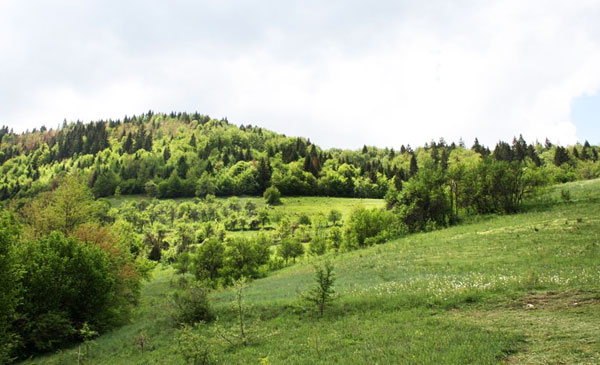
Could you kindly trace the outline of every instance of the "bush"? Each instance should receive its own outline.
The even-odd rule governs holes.
[[[323,316],[325,307],[329,305],[334,298],[335,290],[334,292],[333,285],[335,281],[335,276],[333,270],[334,268],[330,261],[326,261],[323,265],[314,265],[315,271],[315,280],[316,284],[306,293],[302,295],[302,298],[307,301],[316,305],[320,315]]]
[[[260,235],[257,239],[252,240],[241,238],[228,239],[225,245],[224,262],[222,273],[225,278],[229,283],[232,280],[237,280],[243,277],[250,278],[255,278],[259,277],[261,273],[260,268],[264,265],[268,264],[270,256],[270,248],[271,242],[266,236]]]
[[[214,281],[218,278],[219,272],[223,268],[225,247],[220,241],[215,238],[210,238],[200,245],[195,254],[192,255],[191,263],[192,263],[191,271],[197,279],[209,281],[214,285]]]
[[[343,240],[342,231],[339,227],[332,227],[329,231],[327,237],[327,246],[328,250],[333,251],[338,251],[340,248],[341,244]]]
[[[398,200],[399,203],[398,210],[399,215],[402,220],[409,228],[411,232],[424,231],[426,222],[431,221],[435,222],[438,227],[446,226],[449,222],[452,210],[449,200],[443,185],[443,175],[440,170],[422,169],[415,176],[405,183],[402,191],[400,192]]]
[[[376,209],[369,210],[363,207],[358,207],[352,212],[344,226],[345,239],[343,243],[345,250],[354,249],[371,245],[375,243],[382,243],[391,238],[397,237],[401,234],[403,225],[391,211],[380,210]]]
[[[324,254],[326,252],[327,244],[326,246],[326,241],[324,237],[319,235],[315,235],[311,240],[309,244],[309,251],[311,255],[319,256]]]
[[[277,253],[285,262],[287,265],[289,258],[293,259],[294,264],[296,259],[296,258],[304,254],[304,248],[301,242],[297,238],[289,237],[282,240],[281,244],[277,247]]]
[[[281,194],[277,187],[272,186],[265,190],[263,196],[267,204],[273,205],[277,205],[281,204]]]
[[[120,300],[118,283],[119,279],[108,253],[95,245],[83,243],[71,238],[66,238],[57,231],[47,237],[34,242],[26,242],[18,246],[17,259],[23,273],[21,281],[23,289],[22,301],[19,307],[19,327],[25,353],[50,350],[79,339],[78,332],[86,322],[93,330],[104,331],[124,321],[122,314],[126,312],[124,306],[128,304]]]
[[[210,321],[214,318],[208,298],[208,290],[202,286],[196,283],[195,283],[181,291],[175,292],[172,296],[172,302],[174,310],[173,317],[178,324],[192,324],[200,322],[206,322]]]
[[[216,363],[216,361],[206,338],[200,334],[196,325],[193,326],[185,325],[177,331],[177,352],[185,359],[185,363],[188,364],[207,365]]]
[[[560,196],[562,201],[565,202],[570,202],[571,200],[571,194],[570,190],[566,189],[561,189]]]
[[[328,214],[327,219],[327,220],[332,223],[333,226],[336,226],[338,222],[342,219],[342,214],[339,210],[333,209],[332,208]]]
[[[298,224],[301,225],[311,225],[312,222],[311,221],[309,217],[306,213],[302,213],[304,214],[301,214],[298,220]]]

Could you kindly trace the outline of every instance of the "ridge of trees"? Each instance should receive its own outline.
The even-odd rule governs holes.
[[[323,150],[306,138],[290,137],[249,125],[234,126],[226,119],[216,120],[197,113],[149,113],[107,121],[64,123],[56,129],[39,128],[18,135],[6,127],[0,128],[0,200],[33,196],[42,191],[51,190],[60,176],[74,172],[87,176],[87,183],[97,198],[116,194],[146,194],[160,198],[204,196],[260,195],[273,184],[283,195],[316,195],[350,197],[383,198],[391,187],[399,190],[425,164],[438,166],[444,171],[448,170],[450,156],[454,150],[473,151],[483,159],[530,164],[547,170],[552,181],[563,182],[600,176],[597,165],[599,148],[588,143],[567,147],[554,145],[549,141],[528,145],[521,135],[510,143],[499,141],[493,150],[481,145],[477,139],[470,149],[463,142],[447,144],[444,139],[433,141],[413,150],[410,146],[401,146],[399,150],[367,146],[355,151],[335,149]]]

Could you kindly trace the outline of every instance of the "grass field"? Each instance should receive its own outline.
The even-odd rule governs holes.
[[[327,215],[331,209],[338,209],[345,217],[355,206],[363,206],[367,208],[377,208],[385,206],[383,199],[342,198],[332,197],[281,197],[282,204],[271,207],[275,214],[282,214],[292,216],[297,216],[301,214],[306,214],[310,216]],[[110,203],[111,207],[118,208],[123,204],[132,201],[152,200],[144,195],[121,195],[102,199]],[[242,206],[248,201],[253,202],[259,210],[266,206],[265,200],[261,197],[253,197],[243,196],[238,198]],[[193,200],[195,198],[181,198],[177,199],[169,199],[177,203],[180,203]],[[225,201],[229,198],[218,197],[217,201]]]
[[[532,363],[600,363],[600,180],[567,184],[553,188],[542,197],[528,203],[526,212],[517,215],[480,217],[462,225],[438,231],[413,235],[385,244],[347,253],[325,256],[335,264],[337,298],[322,318],[298,299],[298,293],[312,284],[313,270],[309,259],[251,283],[244,293],[249,331],[257,334],[248,346],[231,346],[215,338],[215,324],[201,325],[195,330],[206,335],[207,344],[219,363],[262,364],[364,363],[394,364]],[[184,364],[184,359],[177,347],[176,330],[169,318],[168,294],[174,290],[176,277],[169,267],[157,267],[152,280],[144,286],[142,300],[133,322],[91,342],[84,362],[98,364]],[[213,293],[211,297],[220,328],[235,326],[235,314],[231,306],[234,295],[230,289]],[[302,198],[296,203],[290,197],[281,208],[320,212],[331,198]],[[77,347],[33,360],[29,363],[75,363]],[[560,199],[563,188],[570,192],[570,199]],[[144,338],[147,345],[142,352],[139,338]]]

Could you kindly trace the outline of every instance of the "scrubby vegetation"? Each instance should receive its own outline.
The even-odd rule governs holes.
[[[7,361],[15,356],[19,357],[52,350],[65,345],[87,339],[87,334],[94,332],[101,333],[128,322],[134,306],[138,303],[142,279],[148,276],[151,266],[142,255],[137,255],[126,235],[121,235],[109,226],[100,224],[96,206],[87,187],[74,175],[65,180],[53,191],[38,196],[21,209],[20,224],[12,213],[2,212],[0,233],[2,292],[2,362]]]

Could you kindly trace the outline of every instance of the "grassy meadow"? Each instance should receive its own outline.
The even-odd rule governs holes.
[[[248,346],[233,346],[220,339],[216,333],[236,326],[236,313],[232,306],[235,298],[233,289],[218,290],[210,295],[217,321],[197,326],[194,331],[205,338],[202,343],[220,364],[313,364],[324,363],[389,364],[544,363],[600,363],[600,179],[556,186],[527,203],[524,213],[504,216],[478,216],[452,228],[417,234],[365,249],[303,260],[251,283],[243,292],[247,327],[250,334]],[[169,266],[157,266],[151,280],[144,285],[141,302],[132,323],[101,336],[82,346],[79,362],[94,364],[180,364],[186,361],[178,345],[178,330],[171,320],[169,294],[176,290],[180,278]],[[313,262],[329,259],[335,267],[337,297],[322,317],[300,300],[298,294],[313,285]],[[287,214],[325,215],[332,207],[341,210],[345,217],[356,203],[374,207],[383,206],[382,200],[318,198],[284,198],[283,205],[273,208]],[[24,362],[34,364],[70,364],[77,363],[79,348],[75,347]],[[112,206],[129,197],[109,198]],[[255,199],[257,205],[265,204],[259,198],[239,198]]]

